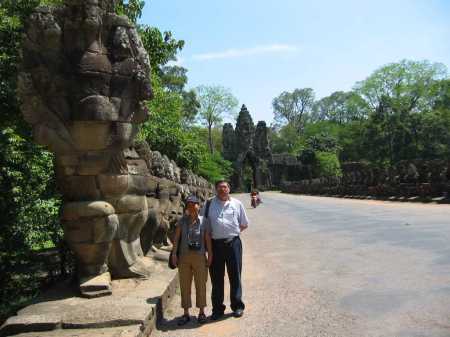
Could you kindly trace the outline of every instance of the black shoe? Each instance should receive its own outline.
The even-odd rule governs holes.
[[[215,320],[214,321],[219,319],[223,317],[224,313],[222,312],[213,312],[211,316],[210,317],[211,320]]]
[[[182,326],[186,324],[190,321],[190,316],[188,315],[183,315],[183,317],[182,315],[178,321],[177,325],[180,326]]]
[[[242,309],[238,309],[233,312],[233,316],[236,318],[239,318],[243,316],[244,312],[244,310]]]
[[[207,319],[205,315],[206,314],[200,313],[202,314],[199,314],[197,318],[197,322],[200,324],[202,324],[206,323]]]

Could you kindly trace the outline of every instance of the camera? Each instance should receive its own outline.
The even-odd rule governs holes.
[[[197,242],[193,241],[195,242],[190,242],[189,241],[188,246],[190,250],[199,251],[201,249],[201,245],[200,242]]]

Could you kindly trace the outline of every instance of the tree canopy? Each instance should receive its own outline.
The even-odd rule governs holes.
[[[200,86],[195,89],[200,104],[199,113],[199,117],[200,119],[208,129],[208,141],[210,152],[214,153],[214,147],[212,135],[212,128],[221,123],[225,115],[231,115],[238,104],[237,100],[228,89],[221,86]]]
[[[302,105],[295,105],[294,92],[312,93],[311,88],[297,89],[290,93],[285,91],[273,100],[274,121],[279,125],[282,121],[281,128],[272,129],[271,138],[274,153],[286,152],[301,156],[303,152],[334,153],[343,161],[367,161],[376,165],[392,165],[402,160],[423,159],[442,159],[449,158],[450,152],[450,95],[447,69],[443,64],[424,61],[401,60],[402,61],[385,65],[376,70],[364,80],[356,83],[353,90],[348,92],[337,91],[316,101],[310,93],[307,100],[309,109],[301,109]],[[322,159],[331,159],[322,154]],[[301,128],[297,127],[301,118]]]

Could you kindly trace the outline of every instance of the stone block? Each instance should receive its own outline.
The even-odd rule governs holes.
[[[73,113],[72,119],[76,121],[117,121],[119,117],[119,112],[116,105],[112,103],[108,97],[99,95],[93,95],[84,98],[78,103],[77,110]]]
[[[146,160],[138,159],[128,159],[127,162],[128,172],[132,175],[147,175],[149,174],[149,170],[145,161]]]
[[[68,242],[69,246],[74,252],[77,258],[79,270],[78,271],[81,276],[88,275],[96,275],[107,271],[106,264],[110,249],[111,245],[111,242],[99,243],[78,243]]]
[[[133,114],[131,122],[134,123],[141,123],[145,122],[148,118],[149,117],[149,113],[147,107],[144,105],[146,104],[140,104],[137,110]]]
[[[108,13],[105,17],[105,23],[109,26],[115,27],[118,26],[129,28],[132,28],[132,23],[130,22],[128,17],[124,15],[119,15],[112,13]]]
[[[71,153],[75,150],[73,145],[71,144],[65,139],[62,136],[58,131],[46,125],[42,124],[38,124],[33,128],[33,132],[34,140],[39,144],[47,147],[51,151],[58,154],[65,153]]]
[[[151,266],[147,262],[153,262],[151,261],[143,261],[144,258],[139,239],[133,241],[129,242],[121,240],[114,240],[111,247],[111,252],[109,256],[109,260],[110,270],[114,278],[144,277],[150,276],[150,272]]]
[[[123,98],[121,102],[120,113],[120,120],[124,122],[131,122],[135,113],[139,108],[139,106],[136,102],[134,98],[132,97],[128,98],[127,97]]]
[[[118,197],[122,196],[127,193],[129,186],[129,177],[130,176],[126,175],[101,174],[97,176],[98,185],[103,196],[108,197]]]
[[[126,148],[131,146],[135,137],[139,130],[139,125],[135,124],[123,122],[117,122],[115,125],[115,130],[114,130],[112,146],[119,148]]]
[[[129,265],[133,265],[138,259],[143,257],[143,254],[140,242],[140,238],[139,237],[136,239],[131,241],[125,240],[119,240],[121,248],[121,250],[123,253],[125,258],[129,264]]]
[[[107,217],[105,223],[97,223],[94,227],[94,243],[110,242],[114,237],[119,227],[119,220],[117,215],[116,214],[112,214]]]
[[[113,294],[112,293],[111,277],[109,272],[106,272],[99,275],[88,277],[82,278],[80,281],[80,291],[83,297],[91,298],[109,295]]]
[[[60,154],[62,155],[58,155],[55,157],[56,163],[57,165],[64,166],[77,166],[79,163],[80,162],[79,157],[77,154]]]
[[[67,242],[72,243],[93,243],[93,228],[94,223],[100,221],[105,222],[104,218],[80,218],[82,219],[67,221],[61,221],[64,231],[64,237]]]
[[[177,271],[168,269],[165,262],[153,262],[149,264],[148,270],[153,273],[150,279],[125,279],[112,281],[112,296],[87,299],[78,296],[67,283],[57,284],[52,287],[31,305],[19,311],[16,319],[10,321],[18,323],[13,333],[21,333],[16,337],[136,337],[149,336],[156,323],[156,313],[164,311],[168,303],[167,299],[174,295],[178,284]],[[47,328],[56,329],[43,332],[35,329],[25,330],[27,326],[36,326],[46,322],[53,324]],[[0,331],[0,335],[4,335],[8,327],[4,325]],[[24,315],[28,318],[20,318]],[[154,300],[148,301],[149,297]]]
[[[61,220],[75,220],[86,217],[103,217],[116,213],[112,205],[106,202],[102,201],[85,201],[81,202],[70,202],[63,204],[62,211]]]
[[[107,54],[104,54],[95,52],[85,51],[82,58],[79,63],[78,68],[79,73],[83,74],[84,73],[94,73],[111,74],[112,72],[111,62],[110,62]]]
[[[142,211],[147,210],[147,203],[146,198],[145,196],[131,195],[125,195],[117,201],[116,206],[116,213],[120,214],[123,213],[129,213]]]
[[[142,175],[129,175],[128,177],[129,183],[129,187],[128,192],[129,194],[142,195],[147,195],[146,177]]]
[[[100,197],[100,192],[97,186],[95,176],[59,176],[58,179],[58,185],[59,189],[63,194],[65,200],[76,201],[98,200]]]
[[[152,209],[158,209],[160,204],[159,199],[151,197],[147,197],[147,205],[149,210]]]
[[[98,74],[92,73],[94,74],[85,73],[77,75],[77,81],[79,81],[79,86],[76,91],[76,97],[75,101],[80,100],[86,97],[94,95],[109,96],[110,90],[110,83],[111,75],[98,76]],[[112,100],[109,101],[114,105],[115,111],[119,111],[120,104],[118,105]],[[74,120],[79,119],[74,114]],[[73,111],[77,114],[82,111]]]
[[[114,237],[118,229],[118,221],[117,215],[113,214],[106,217],[84,218],[68,221],[62,221],[64,229],[64,235],[67,242],[76,243],[99,243],[110,242]]]
[[[111,153],[107,152],[88,152],[79,157],[80,163],[76,171],[78,175],[97,175],[108,171],[110,166],[111,158]]]
[[[14,335],[20,333],[35,331],[44,331],[53,330],[61,327],[62,316],[58,313],[51,314],[50,312],[45,314],[24,315],[14,316],[7,319],[5,323],[0,327],[0,336],[7,336]]]
[[[123,150],[124,157],[127,159],[140,159],[139,155],[134,148],[130,147],[132,148],[127,148]]]
[[[157,192],[159,188],[161,180],[161,179],[155,176],[147,176],[147,185],[148,191],[152,193],[152,194]]]
[[[142,337],[140,325],[132,325],[120,327],[106,328],[102,328],[94,329],[96,328],[66,329],[59,329],[51,331],[46,331],[44,335],[42,332],[32,332],[15,335],[15,337]]]
[[[118,230],[117,230],[115,238],[130,242],[136,240],[140,235],[141,231],[145,224],[148,218],[149,214],[148,210],[137,212],[131,213],[122,213],[117,215],[119,223]]]
[[[111,139],[111,123],[109,122],[78,121],[73,121],[69,128],[71,134],[75,145],[78,150],[85,151],[95,151],[104,150],[110,145]]]

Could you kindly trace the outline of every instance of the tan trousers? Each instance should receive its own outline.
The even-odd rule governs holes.
[[[194,279],[196,294],[196,308],[202,308],[206,307],[206,285],[208,274],[208,270],[206,264],[206,259],[205,255],[193,252],[189,252],[180,256],[178,267],[181,293],[181,306],[184,310],[192,307],[191,297],[192,279],[193,277]]]

